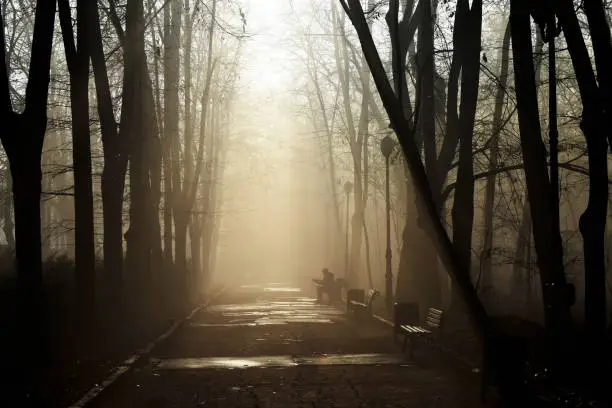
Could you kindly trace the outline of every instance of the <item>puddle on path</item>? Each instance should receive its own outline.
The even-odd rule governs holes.
[[[328,355],[306,356],[265,356],[243,357],[222,357],[188,358],[152,360],[155,367],[161,370],[198,369],[220,368],[223,369],[241,369],[259,367],[284,367],[328,365],[391,365],[412,366],[406,361],[404,356],[391,354],[330,354]]]
[[[266,292],[301,292],[301,290],[300,288],[290,287],[265,287],[264,290]]]
[[[313,302],[311,303],[304,303],[288,302],[284,304],[280,304],[280,301],[275,303],[261,303],[239,304],[229,304],[212,306],[206,309],[206,312],[222,312],[220,313],[229,312],[251,312],[251,313],[264,311],[277,310],[280,308],[307,308],[322,307]]]
[[[255,321],[236,322],[224,323],[190,323],[189,327],[199,328],[210,327],[253,327],[258,326],[281,325],[286,325],[290,323],[328,324],[333,323],[333,320],[320,316],[288,316],[286,317],[266,317],[254,320]]]
[[[289,367],[297,365],[290,356],[260,356],[258,357],[229,357],[225,358],[221,357],[203,358],[185,358],[161,360],[155,368],[168,370],[187,369],[221,368],[228,369],[263,367]]]
[[[295,357],[294,360],[299,365],[388,365],[401,364],[406,362],[403,356],[391,354],[332,354],[330,355],[325,355],[305,357]]]

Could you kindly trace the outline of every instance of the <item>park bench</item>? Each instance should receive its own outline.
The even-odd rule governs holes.
[[[329,304],[336,302],[341,301],[341,294],[342,290],[346,285],[345,280],[341,278],[335,279],[331,285],[327,286],[323,283],[323,280],[314,278],[312,279],[314,284],[317,289],[317,300],[322,302],[322,296],[325,292],[329,299]]]
[[[439,338],[441,332],[443,320],[443,311],[439,309],[429,308],[427,314],[424,325],[400,324],[397,332],[404,337],[404,341],[402,350],[405,351],[408,345],[409,347],[409,355],[412,360],[413,356],[413,351],[416,341],[427,340],[434,338]]]
[[[381,293],[374,289],[369,290],[366,295],[364,289],[352,289],[347,292],[347,312],[355,317],[359,319],[364,317],[372,315],[372,307],[374,299]]]

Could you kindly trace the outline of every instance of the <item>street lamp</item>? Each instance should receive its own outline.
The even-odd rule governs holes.
[[[386,296],[386,304],[388,316],[392,314],[393,296],[392,269],[391,231],[390,206],[390,157],[397,143],[390,136],[386,136],[381,140],[380,147],[381,151],[385,159],[385,169],[386,173],[385,186],[386,210],[387,243],[386,254],[385,290]]]
[[[346,181],[344,185],[344,190],[346,194],[346,221],[345,242],[346,240],[345,247],[345,273],[344,275],[346,280],[348,281],[349,256],[349,196],[352,191],[353,185],[350,181]]]

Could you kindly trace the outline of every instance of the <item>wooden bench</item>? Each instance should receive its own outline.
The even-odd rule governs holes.
[[[372,312],[372,306],[374,299],[381,293],[374,289],[370,289],[366,295],[364,289],[352,289],[347,292],[347,312],[357,318],[362,318],[366,316],[371,316]]]
[[[345,279],[339,278],[334,280],[333,284],[328,287],[326,287],[321,279],[313,279],[313,283],[314,283],[317,290],[317,300],[322,302],[322,296],[325,292],[328,296],[330,304],[339,301],[342,299],[341,295],[342,289],[346,287]]]
[[[443,311],[439,309],[429,308],[427,314],[424,325],[414,325],[404,324],[399,326],[399,334],[405,337],[402,350],[405,351],[409,344],[409,355],[412,360],[413,356],[413,348],[416,341],[427,340],[433,338],[438,338],[440,335],[443,322]]]

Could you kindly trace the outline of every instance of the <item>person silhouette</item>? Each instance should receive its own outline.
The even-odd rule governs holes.
[[[320,280],[318,279],[314,281],[320,284],[317,287],[317,301],[322,302],[324,292],[325,294],[326,292],[331,303],[332,293],[334,292],[335,280],[334,274],[330,272],[328,268],[322,268],[322,275],[323,279]]]

